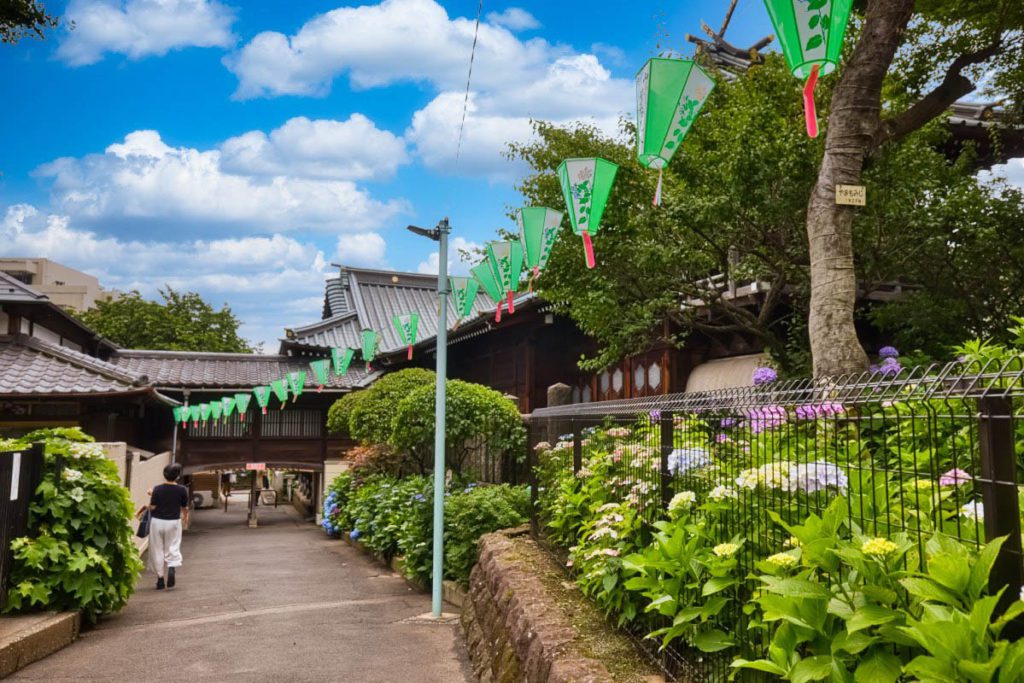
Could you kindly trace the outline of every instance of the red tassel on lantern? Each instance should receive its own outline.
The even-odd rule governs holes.
[[[807,79],[803,93],[805,116],[807,131],[808,136],[812,138],[818,137],[818,127],[814,97],[814,92],[819,74],[819,65],[814,65]]]
[[[500,324],[501,320],[501,314],[503,302],[499,301],[496,309],[495,322]]]
[[[413,346],[409,344],[408,348],[408,352],[407,357],[408,361],[413,359]]]
[[[583,230],[581,234],[584,244],[587,267],[592,269],[596,266],[592,241],[589,231]]]
[[[514,314],[515,310],[514,305],[514,292],[510,290],[507,294],[507,309],[510,314]]]
[[[244,411],[239,413],[240,417],[240,421],[244,422],[245,420],[245,415]]]

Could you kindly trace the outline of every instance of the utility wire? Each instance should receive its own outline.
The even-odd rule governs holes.
[[[456,165],[457,167],[461,151],[461,146],[468,107],[468,100],[470,93],[470,87],[476,48],[478,39],[482,10],[483,0],[479,0],[474,34],[467,78],[467,82],[464,100],[464,103],[457,144]]]

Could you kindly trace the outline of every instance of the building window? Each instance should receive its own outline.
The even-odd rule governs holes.
[[[610,374],[606,369],[600,376],[600,391],[603,396],[608,394],[610,387],[611,379]]]
[[[658,389],[661,384],[661,369],[658,363],[653,363],[648,371],[648,380],[649,386],[653,389]]]
[[[624,375],[621,369],[616,369],[612,376],[612,386],[613,390],[617,393],[621,393],[623,388],[624,380]]]
[[[641,391],[644,389],[646,382],[646,372],[644,367],[638,364],[634,371],[634,386],[637,391]]]

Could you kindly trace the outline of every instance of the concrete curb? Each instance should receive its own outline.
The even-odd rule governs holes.
[[[80,614],[76,612],[46,612],[48,613],[7,616],[0,618],[0,679],[5,677],[71,644],[78,637],[80,625]]]

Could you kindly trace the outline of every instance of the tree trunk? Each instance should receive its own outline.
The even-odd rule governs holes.
[[[815,378],[865,370],[869,361],[857,337],[854,321],[857,288],[852,239],[853,208],[835,204],[835,185],[840,184],[857,184],[880,123],[882,85],[913,10],[914,0],[869,0],[862,34],[837,84],[833,95],[825,143],[825,151],[818,179],[808,204],[807,229],[809,243],[811,292],[808,326]]]

